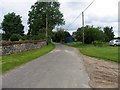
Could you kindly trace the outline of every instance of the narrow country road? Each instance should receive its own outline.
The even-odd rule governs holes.
[[[12,70],[6,73],[2,76],[2,84],[3,88],[89,88],[88,81],[89,83],[89,78],[85,70],[85,69],[82,58],[79,54],[77,50],[71,47],[60,44],[56,44],[56,48],[51,52],[39,58],[21,66],[18,68]]]

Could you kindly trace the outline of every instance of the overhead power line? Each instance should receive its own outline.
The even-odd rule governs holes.
[[[88,5],[88,8],[87,6],[83,12],[87,10],[93,3],[95,0],[94,0],[89,4],[91,5]]]
[[[76,17],[74,21],[67,26],[68,29],[78,18],[82,15],[83,11],[84,12],[92,5],[95,0],[93,0],[81,13]]]
[[[82,13],[80,13],[71,24],[69,24],[67,28],[71,26],[79,17],[80,15],[81,17]]]

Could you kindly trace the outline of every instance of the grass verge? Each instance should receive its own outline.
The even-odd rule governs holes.
[[[120,47],[113,47],[106,44],[102,47],[98,47],[93,45],[83,45],[83,44],[79,42],[76,42],[72,43],[67,43],[66,45],[74,47],[79,48],[81,53],[88,56],[95,57],[101,59],[112,61],[120,63],[120,61],[118,57],[119,52],[118,48]]]
[[[1,66],[2,64],[2,68],[0,72],[4,73],[5,72],[16,67],[26,63],[35,59],[46,54],[47,53],[51,51],[55,48],[55,45],[51,44],[48,44],[50,45],[37,49],[28,51],[20,53],[8,55],[9,56],[3,56],[1,60],[3,60],[1,62],[3,63],[0,63]]]

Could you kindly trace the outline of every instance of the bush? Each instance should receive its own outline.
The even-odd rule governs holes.
[[[47,39],[47,43],[51,43],[52,42],[51,39],[52,41],[51,37],[48,37]]]
[[[44,40],[46,38],[45,34],[40,33],[37,35],[29,36],[29,39],[34,40]]]
[[[2,40],[9,40],[9,39],[11,35],[9,34],[2,34]]]
[[[29,38],[29,36],[27,35],[23,35],[21,39],[24,40],[28,40]]]
[[[103,46],[103,42],[101,41],[94,41],[92,42],[94,46],[102,47]]]
[[[22,39],[22,36],[18,34],[12,34],[10,38],[11,41],[19,41],[19,39]]]

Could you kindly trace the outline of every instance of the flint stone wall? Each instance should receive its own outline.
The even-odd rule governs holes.
[[[43,42],[31,43],[27,43],[17,44],[4,46],[0,46],[0,50],[1,48],[0,53],[1,51],[0,56],[3,56],[17,53],[26,51],[30,50],[34,50],[35,49],[40,48],[46,45],[46,41],[41,41]]]

